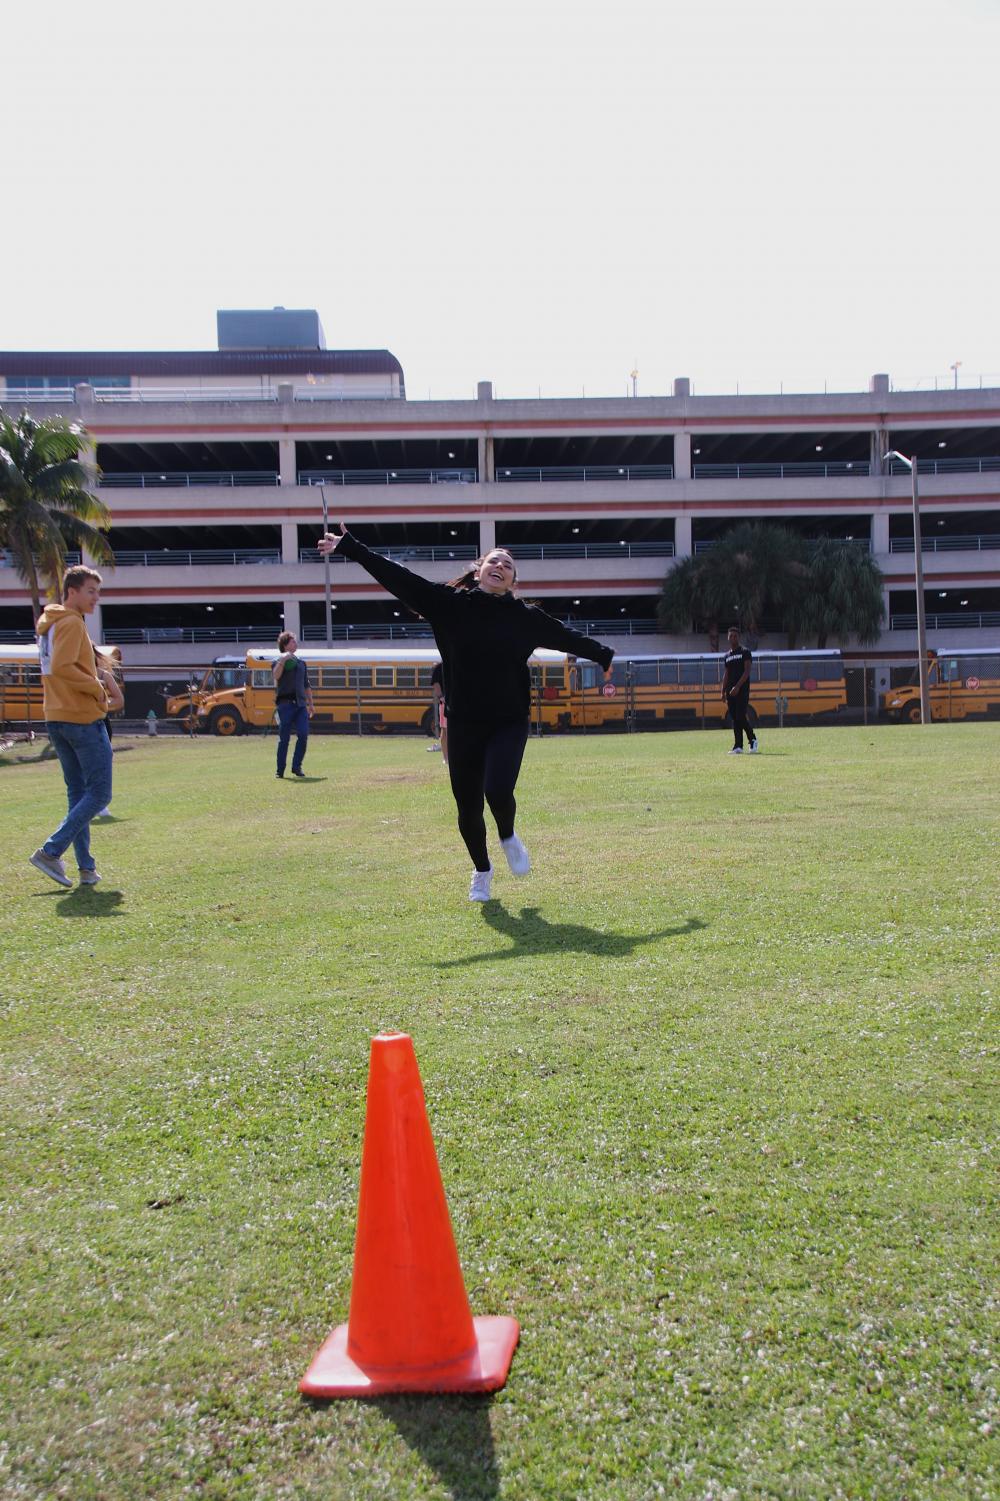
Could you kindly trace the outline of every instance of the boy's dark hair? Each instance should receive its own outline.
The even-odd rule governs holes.
[[[284,631],[279,634],[277,641],[277,646],[279,651],[285,651],[288,641],[293,638],[294,633],[289,631]]]
[[[65,602],[69,589],[80,589],[88,579],[95,580],[99,585],[103,582],[102,577],[97,571],[85,565],[79,564],[65,570],[62,580],[62,598]]]

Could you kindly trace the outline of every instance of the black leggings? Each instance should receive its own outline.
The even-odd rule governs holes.
[[[529,730],[528,721],[503,724],[498,726],[462,723],[449,718],[449,770],[451,785],[457,806],[459,829],[477,871],[487,871],[490,866],[487,850],[485,821],[483,816],[484,796],[496,821],[500,839],[507,839],[513,834],[516,809],[514,791]]]

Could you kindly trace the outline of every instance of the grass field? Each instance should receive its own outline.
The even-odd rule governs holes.
[[[522,777],[519,825],[537,865],[523,883],[499,871],[491,905],[472,907],[443,767],[422,740],[314,739],[304,783],[273,779],[274,740],[117,742],[115,819],[93,829],[102,886],[63,892],[25,863],[61,816],[62,780],[54,763],[0,766],[3,815],[0,1142],[2,1225],[0,1494],[6,1500],[443,1498],[564,1501],[568,1498],[995,1498],[998,1493],[997,969],[1000,725],[771,731],[759,758],[727,758],[724,732],[532,742]],[[369,1038],[389,1025],[412,1032],[473,1312],[516,1315],[523,1330],[507,1387],[493,1398],[415,1397],[313,1405],[295,1389],[317,1346],[348,1309]]]

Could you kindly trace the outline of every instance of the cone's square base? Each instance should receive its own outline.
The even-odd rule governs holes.
[[[511,1317],[481,1316],[473,1319],[477,1348],[464,1360],[447,1366],[365,1370],[356,1364],[347,1353],[348,1325],[337,1326],[321,1346],[299,1386],[303,1394],[318,1398],[371,1397],[393,1393],[437,1392],[442,1393],[469,1393],[494,1391],[504,1387],[519,1336],[519,1324]]]

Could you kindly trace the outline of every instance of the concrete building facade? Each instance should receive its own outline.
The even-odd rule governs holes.
[[[879,654],[912,657],[916,639],[910,477],[882,459],[891,448],[919,457],[925,591],[930,645],[1000,645],[1000,390],[891,391],[888,376],[875,376],[867,393],[697,397],[681,379],[668,397],[498,401],[487,381],[466,401],[407,401],[402,369],[389,351],[333,351],[301,348],[173,353],[0,353],[0,406],[74,418],[91,434],[95,485],[112,510],[116,568],[107,570],[96,634],[123,645],[132,664],[195,664],[273,637],[283,625],[317,642],[325,638],[324,569],[315,553],[324,496],[331,516],[433,579],[449,579],[479,552],[501,542],[515,552],[523,593],[563,618],[632,651],[705,650],[706,637],[663,637],[655,623],[655,601],[672,561],[711,546],[734,521],[776,519],[809,536],[828,535],[871,548],[885,575],[887,619]],[[334,562],[330,568],[335,640],[418,639],[423,629],[353,564]],[[0,640],[15,640],[30,630],[27,591],[6,559],[0,561]]]

